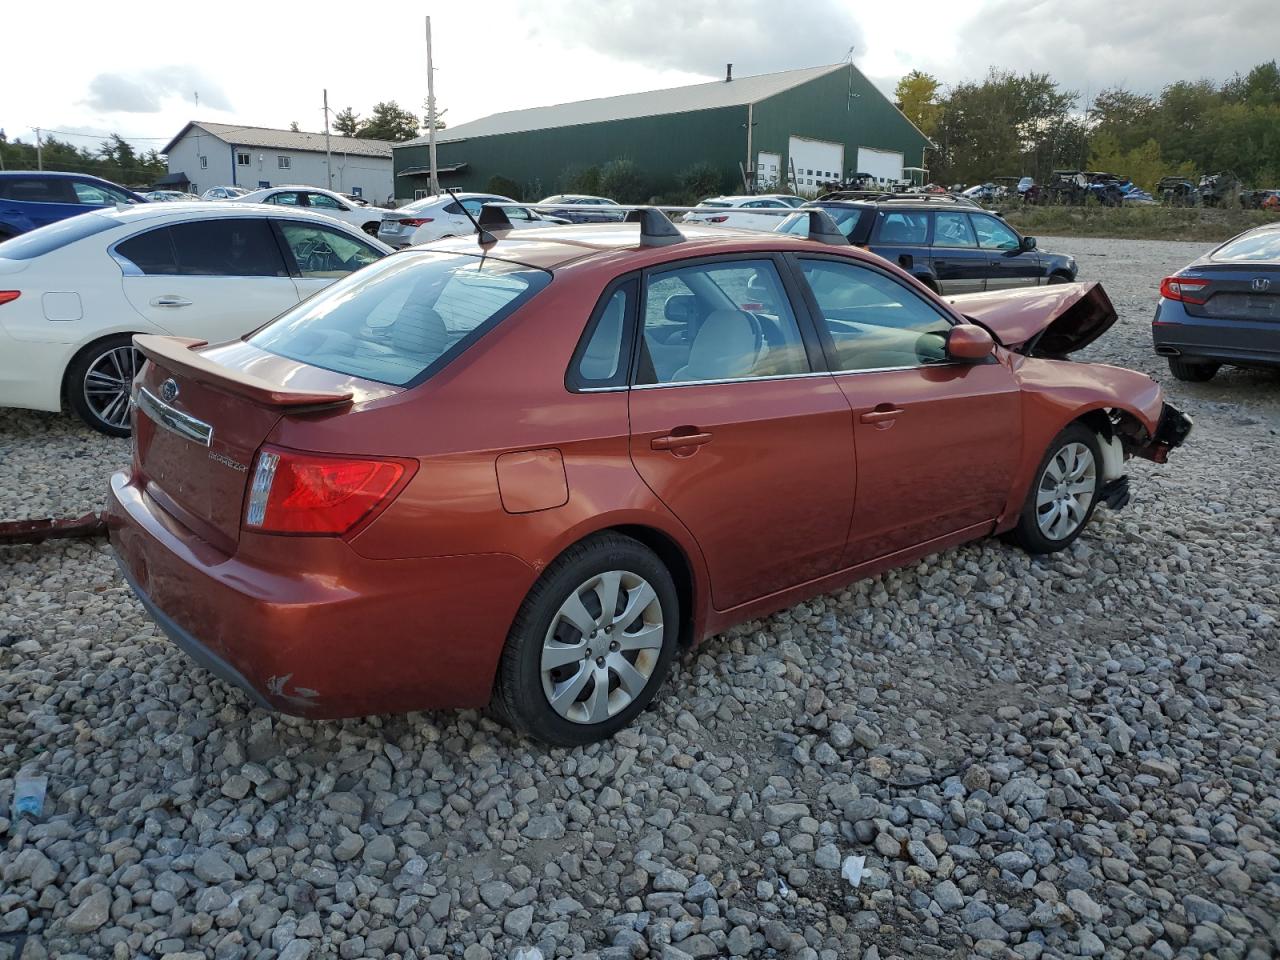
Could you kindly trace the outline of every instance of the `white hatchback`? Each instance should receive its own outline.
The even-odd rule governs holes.
[[[772,232],[795,207],[791,204],[773,196],[722,196],[707,199],[700,202],[697,210],[685,214],[683,222],[696,222],[719,226]],[[765,214],[766,209],[778,212]]]
[[[379,207],[354,202],[338,192],[309,186],[282,186],[258,190],[235,199],[235,202],[262,203],[293,208],[302,208],[337,219],[361,229],[371,236],[376,236],[385,210]]]
[[[140,363],[131,341],[134,333],[167,334],[215,342],[241,337],[336,280],[393,251],[350,226],[308,211],[250,204],[197,202],[150,204],[85,213],[27,233],[0,244],[0,405],[58,412],[65,403],[91,427],[114,436],[128,436],[131,381]]]

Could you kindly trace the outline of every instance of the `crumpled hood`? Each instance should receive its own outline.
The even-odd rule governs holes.
[[[1117,321],[1117,313],[1101,284],[1095,281],[1052,285],[954,296],[946,298],[958,311],[988,329],[1003,346],[1020,353],[1049,357],[1059,357],[1083,348],[1107,331]]]

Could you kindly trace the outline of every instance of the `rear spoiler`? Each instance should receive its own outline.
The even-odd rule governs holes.
[[[323,406],[350,402],[355,394],[349,390],[299,390],[282,386],[244,372],[234,370],[216,363],[197,351],[199,347],[207,346],[207,340],[140,334],[134,336],[134,346],[146,357],[174,373],[263,405],[280,407]]]

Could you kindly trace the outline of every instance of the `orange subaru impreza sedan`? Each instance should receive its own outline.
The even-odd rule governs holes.
[[[812,211],[808,237],[674,225],[655,209],[634,209],[628,222],[506,232],[502,210],[486,209],[480,242],[455,240],[397,253],[337,283],[241,340],[215,345],[149,335],[135,338],[147,360],[135,384],[133,465],[110,480],[110,535],[126,578],[161,627],[193,658],[267,707],[318,718],[488,704],[516,728],[557,745],[609,737],[651,701],[678,650],[739,622],[968,540],[1000,533],[1037,554],[1059,550],[1079,536],[1097,505],[1127,502],[1126,457],[1163,461],[1192,426],[1146,375],[1066,358],[1115,322],[1115,311],[1097,284],[1061,284],[941,299],[894,265],[849,244],[822,211]]]

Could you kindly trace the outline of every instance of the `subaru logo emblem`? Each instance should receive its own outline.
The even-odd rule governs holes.
[[[177,383],[171,378],[165,380],[160,387],[161,398],[167,403],[172,403],[177,397],[179,393],[179,389]]]
[[[1271,282],[1268,278],[1259,277],[1252,280],[1252,290],[1256,292],[1264,292],[1269,289]]]

